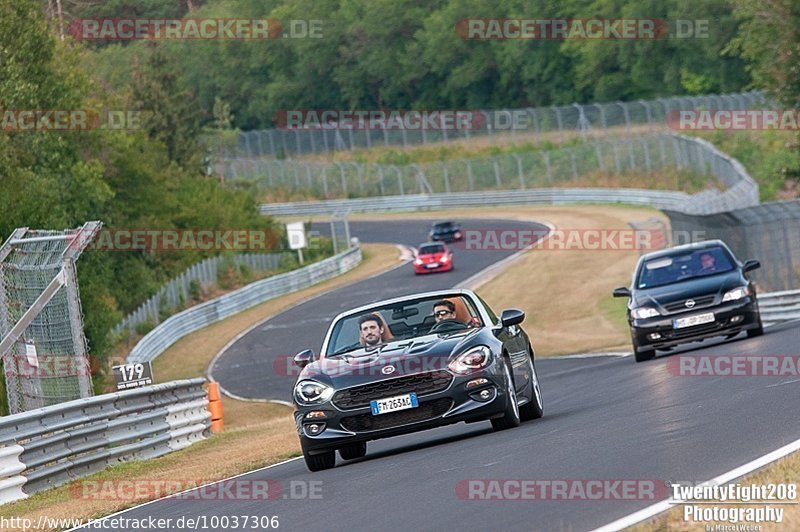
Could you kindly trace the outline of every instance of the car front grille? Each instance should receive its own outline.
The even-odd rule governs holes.
[[[690,298],[696,303],[692,308],[688,308],[685,303],[689,300],[683,300],[676,302],[665,304],[664,307],[668,312],[672,313],[692,311],[695,310],[713,305],[716,297],[716,295],[701,296],[696,298]]]
[[[453,406],[453,400],[449,398],[442,398],[422,403],[416,408],[376,415],[368,413],[346,417],[341,420],[341,426],[345,429],[352,432],[364,432],[394,428],[410,424],[434,419],[443,415]]]
[[[333,404],[337,407],[344,410],[369,406],[371,401],[395,396],[413,392],[419,396],[445,390],[450,384],[453,378],[451,374],[446,371],[441,370],[395,378],[349,388],[336,392],[333,398]]]

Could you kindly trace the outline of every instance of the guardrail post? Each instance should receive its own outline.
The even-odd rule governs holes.
[[[553,179],[549,153],[545,151],[542,154],[546,169],[546,174],[548,182],[552,184]]]
[[[513,154],[517,164],[518,178],[519,178],[520,184],[521,189],[525,189],[526,187],[524,175],[523,173],[522,162],[521,158],[517,154]]]

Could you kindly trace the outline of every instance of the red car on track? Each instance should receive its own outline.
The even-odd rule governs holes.
[[[414,270],[416,274],[449,271],[453,269],[453,255],[445,244],[440,242],[428,242],[420,245],[413,263]]]

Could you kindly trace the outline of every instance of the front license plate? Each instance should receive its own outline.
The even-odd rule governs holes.
[[[673,328],[677,329],[694,326],[707,323],[714,322],[715,318],[714,313],[704,313],[706,314],[701,314],[673,320]]]
[[[427,268],[431,269],[439,267],[439,264],[437,263],[429,263],[431,264],[427,264],[426,267]]]
[[[415,408],[419,406],[417,397],[415,393],[414,393],[377,400],[372,400],[370,404],[371,404],[372,415],[378,415],[390,412],[413,408]]]

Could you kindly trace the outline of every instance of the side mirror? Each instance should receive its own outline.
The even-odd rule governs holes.
[[[503,328],[508,327],[519,324],[523,322],[525,318],[525,313],[518,309],[507,309],[502,311],[500,320]]]
[[[303,368],[313,361],[314,357],[314,352],[310,349],[306,349],[296,354],[293,360],[295,365],[299,367],[299,368]]]
[[[630,290],[626,287],[618,287],[613,290],[613,297],[629,297],[632,295],[631,294]]]
[[[760,261],[752,259],[746,261],[743,266],[744,272],[747,272],[758,269],[761,267]]]

